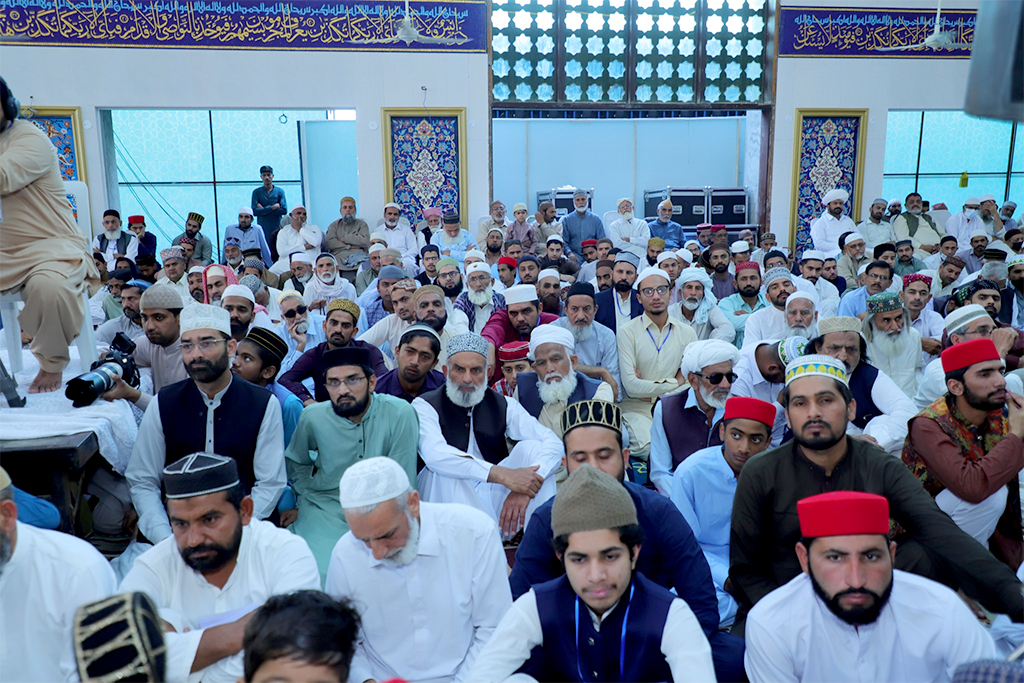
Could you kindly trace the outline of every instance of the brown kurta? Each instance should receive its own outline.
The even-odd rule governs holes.
[[[45,372],[61,372],[69,360],[68,347],[80,330],[86,310],[82,295],[87,285],[99,286],[99,276],[86,239],[78,229],[68,202],[54,147],[42,132],[31,122],[20,119],[0,134],[0,200],[2,204],[2,220],[0,224],[0,292],[21,288],[25,306],[20,316],[21,326],[33,340],[30,349]]]
[[[363,220],[357,217],[352,224],[347,224],[340,218],[331,223],[328,227],[325,238],[325,249],[331,253],[337,259],[340,268],[352,253],[366,253],[369,245],[370,230],[368,224]],[[339,241],[341,237],[346,238],[346,242]]]

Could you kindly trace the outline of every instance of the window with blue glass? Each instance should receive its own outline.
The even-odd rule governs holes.
[[[762,103],[765,99],[765,43],[769,39],[765,19],[768,8],[766,0],[492,0],[493,100],[504,103],[632,103],[660,105],[707,103]]]

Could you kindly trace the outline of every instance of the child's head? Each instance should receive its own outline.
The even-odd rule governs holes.
[[[527,357],[530,343],[523,341],[509,343],[501,346],[498,351],[498,358],[503,376],[512,390],[516,387],[516,373],[528,372],[532,369]]]
[[[335,599],[319,591],[305,590],[283,595],[272,596],[258,611],[246,627],[243,640],[244,656],[244,683],[258,683],[264,681],[333,681],[346,683],[360,625],[359,614],[348,601]]]

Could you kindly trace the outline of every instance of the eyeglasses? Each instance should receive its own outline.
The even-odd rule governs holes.
[[[476,274],[468,278],[469,283],[474,284],[487,282],[492,279],[489,275],[481,274]]]
[[[967,332],[966,330],[963,334],[964,337],[973,336],[977,336],[983,338],[987,338],[991,336],[996,328],[989,326],[980,326],[973,331]]]
[[[343,383],[350,389],[356,389],[364,381],[368,379],[367,376],[354,376],[343,379],[337,379],[333,378],[324,380],[327,387],[336,389]]]
[[[201,352],[205,353],[215,348],[217,344],[227,342],[227,339],[221,339],[219,340],[203,340],[197,343],[185,342],[180,343],[180,348],[181,352],[188,353],[198,347]]]
[[[656,293],[661,296],[664,296],[668,294],[670,288],[666,284],[661,286],[644,288],[639,291],[644,295],[648,297],[652,296]]]
[[[306,313],[308,309],[305,305],[299,305],[295,308],[282,313],[285,317],[290,319],[302,314]]]
[[[443,273],[438,275],[438,278],[443,279],[454,279],[459,275],[458,271],[448,271],[450,272]]]
[[[697,376],[707,380],[711,385],[719,385],[723,379],[727,379],[730,384],[734,383],[738,377],[737,373],[731,372],[724,373],[718,372],[706,376],[699,373],[695,373]]]

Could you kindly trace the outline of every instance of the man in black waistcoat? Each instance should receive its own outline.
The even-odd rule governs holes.
[[[419,416],[419,454],[425,465],[418,474],[418,488],[422,499],[427,502],[462,503],[483,510],[498,523],[505,537],[510,537],[523,528],[536,508],[554,496],[556,473],[563,454],[562,443],[515,400],[509,399],[488,387],[487,340],[476,334],[468,333],[455,336],[446,343],[447,362],[442,368],[447,378],[445,385],[417,397],[412,404]],[[516,444],[510,451],[506,440]]]
[[[236,460],[243,490],[253,498],[255,516],[260,519],[270,517],[286,484],[281,406],[271,393],[240,378],[231,376],[230,361],[237,343],[231,338],[230,316],[223,308],[205,304],[194,304],[183,309],[180,315],[180,350],[189,378],[162,388],[146,409],[125,475],[130,485],[132,499],[139,517],[139,530],[155,544],[172,534],[161,498],[161,471],[169,464],[195,452],[214,452]]]

